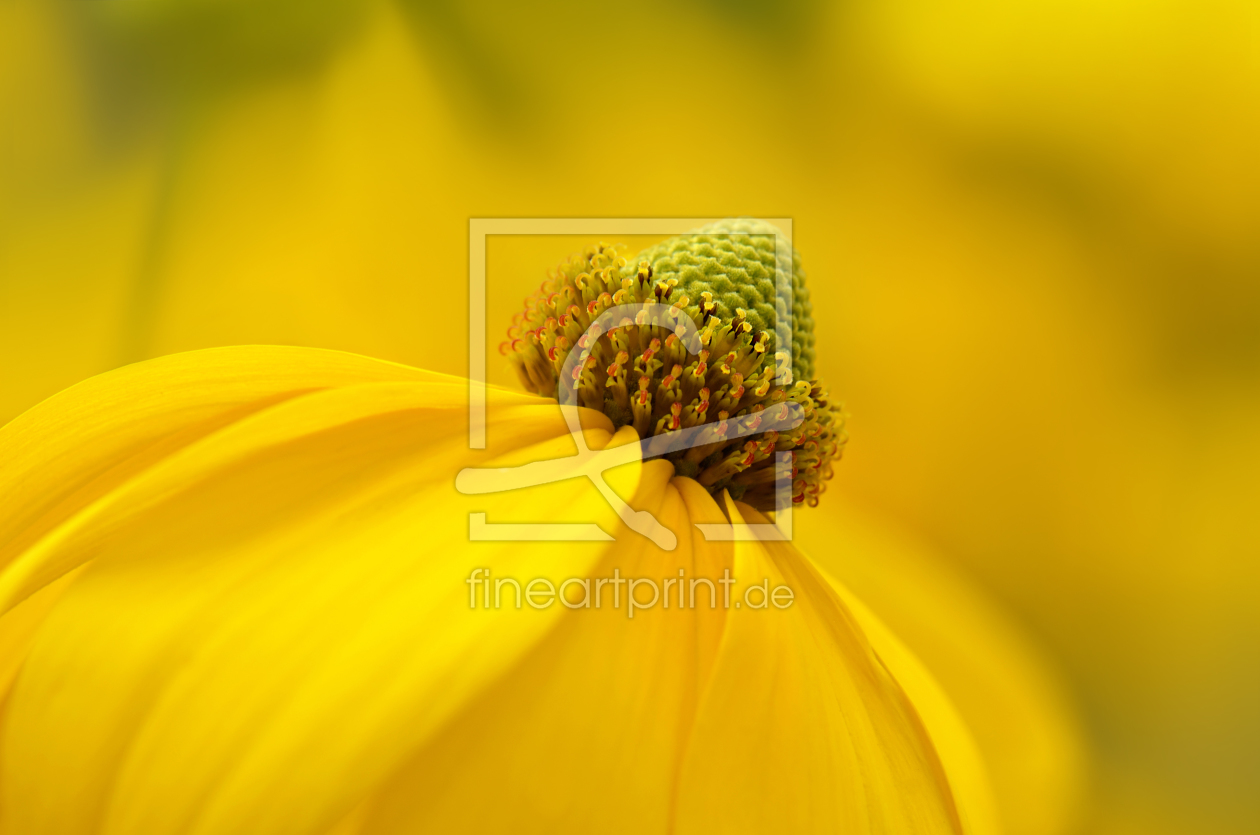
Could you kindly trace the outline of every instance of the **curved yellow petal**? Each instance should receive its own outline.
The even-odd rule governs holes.
[[[458,384],[372,383],[306,394],[257,412],[185,447],[106,494],[46,535],[17,559],[63,568],[92,560],[43,623],[6,705],[0,764],[5,831],[110,832],[323,832],[335,825],[461,706],[553,627],[555,612],[470,611],[464,580],[475,565],[520,575],[587,570],[602,556],[602,543],[568,544],[560,555],[547,543],[468,543],[469,513],[508,514],[528,505],[551,520],[566,513],[616,529],[616,519],[601,498],[579,480],[504,495],[462,496],[452,489],[453,474],[464,464],[485,464],[489,455],[466,449],[466,397]],[[555,409],[492,394],[491,445],[514,450],[541,442],[552,455],[573,451],[573,441]]]
[[[993,602],[925,548],[897,537],[863,516],[838,495],[816,513],[796,515],[795,543],[823,569],[843,582],[913,651],[945,689],[975,739],[990,776],[1006,835],[1054,835],[1074,831],[1082,806],[1086,765],[1081,731],[1052,667]]]
[[[129,366],[85,381],[57,394],[0,428],[0,586],[0,692],[7,691],[44,616],[69,583],[69,578],[57,579],[78,563],[46,564],[29,556],[33,546],[68,520],[137,475],[203,437],[268,406],[309,391],[373,381],[400,380],[455,381],[449,376],[337,351],[271,346],[245,346],[190,352]],[[38,589],[39,601],[20,602]],[[21,556],[25,565],[12,565]]]
[[[449,832],[664,833],[670,830],[678,765],[721,629],[722,608],[678,606],[676,582],[668,588],[670,606],[654,605],[628,618],[624,587],[620,607],[614,608],[614,587],[602,586],[599,608],[565,610],[562,623],[518,662],[516,668],[475,700],[380,793],[357,830],[363,833]],[[590,573],[592,578],[628,577],[658,583],[678,575],[715,577],[730,565],[730,547],[706,542],[690,523],[694,520],[716,521],[722,517],[714,500],[693,480],[671,479],[673,466],[658,460],[647,464],[635,506],[656,513],[662,524],[679,534],[679,548],[667,553],[640,536],[617,542]],[[641,603],[653,598],[645,584],[635,592]],[[586,597],[578,590],[575,603]]]
[[[756,830],[986,833],[981,770],[965,773],[965,736],[930,677],[877,622],[790,546],[776,543],[710,543],[693,523],[722,521],[722,512],[705,490],[659,461],[628,460],[607,479],[634,508],[650,511],[679,536],[677,550],[665,551],[628,530],[584,477],[499,493],[464,495],[454,485],[465,467],[500,467],[573,455],[577,446],[554,403],[491,389],[487,452],[466,448],[466,382],[326,352],[242,349],[155,363],[50,400],[0,435],[22,457],[0,479],[22,501],[8,520],[0,593],[19,604],[0,624],[0,671],[12,676],[0,727],[0,830],[68,833],[385,833],[421,830],[656,831]],[[676,574],[786,583],[797,593],[791,609],[751,611],[693,606],[582,609],[482,606],[466,581],[475,567],[496,578],[651,578],[668,598]],[[470,542],[470,518],[480,512],[494,522],[594,522],[615,536],[612,542]],[[41,451],[59,477],[43,488],[78,482],[48,507],[20,476],[39,476]],[[633,441],[601,416],[586,414],[586,444],[595,449]],[[731,503],[730,518],[756,517]]]
[[[2,700],[23,664],[40,626],[73,581],[79,572],[72,571],[34,593],[0,618],[0,700]]]
[[[836,593],[850,609],[882,661],[905,691],[921,717],[944,768],[965,830],[972,833],[992,833],[1003,832],[991,786],[989,771],[971,734],[948,694],[919,659],[864,603],[842,584],[822,571]]]
[[[840,583],[828,577],[833,589],[850,609],[881,660],[904,690],[921,718],[945,771],[964,831],[978,835],[991,835],[1005,831],[1000,824],[990,782],[989,772],[970,732],[948,695],[918,658],[906,646],[867,606]]]
[[[366,382],[442,380],[453,381],[457,378],[337,351],[267,346],[248,346],[189,352],[133,365],[89,379],[56,395],[0,428],[0,553],[0,566],[4,566],[50,530],[146,468],[197,440],[254,412],[306,392]],[[33,588],[10,589],[7,585],[0,595],[0,610],[10,606]]]
[[[784,584],[796,595],[788,608],[751,609],[761,596],[736,593],[713,674],[701,703],[680,780],[677,832],[851,832],[957,833],[990,831],[965,825],[932,739],[909,695],[868,639],[859,617],[800,553],[784,542],[736,542],[733,573],[745,587],[767,580],[771,589]],[[726,499],[731,520],[766,520]],[[916,688],[914,696],[937,697]]]

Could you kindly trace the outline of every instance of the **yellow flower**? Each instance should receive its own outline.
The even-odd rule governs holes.
[[[367,832],[468,830],[994,832],[982,768],[965,730],[932,679],[876,620],[787,543],[708,543],[690,523],[724,521],[710,493],[663,461],[632,462],[615,474],[619,493],[678,533],[678,548],[664,552],[624,527],[600,495],[576,479],[512,493],[467,496],[453,489],[454,476],[464,466],[509,465],[572,454],[575,444],[553,403],[498,389],[489,390],[488,451],[466,448],[467,381],[356,356],[312,349],[247,347],[209,350],[140,363],[81,383],[0,430],[0,588],[7,691],[2,744],[3,828],[16,832]],[[788,608],[663,607],[586,609],[470,606],[468,578],[474,566],[496,578],[629,577],[717,576],[726,568],[743,583],[788,585],[796,595]],[[497,521],[595,521],[616,536],[612,543],[469,542],[469,512]],[[604,416],[587,410],[585,438],[594,449],[624,442]],[[731,519],[759,521],[756,510],[725,501]]]
[[[837,266],[814,287],[837,335],[818,364],[855,405],[863,444],[840,485],[852,498],[939,545],[1031,624],[1068,671],[1107,746],[1121,802],[1191,832],[1231,806],[1255,827],[1247,770],[1255,771],[1254,676],[1233,660],[1255,642],[1255,463],[1254,283],[1255,141],[1254,3],[1226,0],[1204,9],[1156,4],[964,4],[936,17],[911,4],[824,7],[805,36],[768,48],[764,25],[747,38],[730,26],[729,5],[712,14],[590,9],[559,15],[482,15],[455,38],[436,33],[418,47],[390,2],[305,78],[241,86],[174,143],[146,120],[130,125],[101,89],[60,27],[60,5],[29,0],[0,7],[0,103],[10,138],[0,163],[1,421],[74,381],[133,359],[240,341],[329,346],[458,372],[467,361],[460,351],[427,358],[435,333],[410,326],[427,292],[415,275],[455,275],[464,265],[463,225],[468,215],[695,216],[733,205],[795,215],[799,240],[831,248]],[[455,118],[468,98],[442,54],[471,45],[509,65],[533,96],[515,112],[531,121],[489,129]],[[575,61],[569,47],[596,31],[638,37],[634,61]],[[713,120],[690,126],[677,106],[719,77],[740,94]],[[944,682],[949,663],[897,622],[896,629]],[[784,130],[747,129],[738,113],[784,119]],[[947,609],[938,634],[957,633],[966,609]],[[1004,714],[996,706],[966,716],[984,746],[979,721]],[[176,41],[170,30],[152,25],[129,33]],[[434,328],[457,340],[464,325],[458,317]],[[977,654],[991,663],[999,641],[988,635]],[[276,41],[305,30],[272,26]],[[753,166],[767,176],[728,178]]]
[[[462,266],[461,217],[475,212],[627,214],[651,208],[680,215],[710,210],[714,184],[678,176],[669,160],[688,158],[671,143],[648,143],[623,133],[581,135],[555,156],[572,162],[546,169],[547,182],[586,180],[593,160],[628,159],[640,180],[632,199],[598,190],[583,195],[538,188],[544,175],[526,171],[516,153],[493,154],[450,125],[431,72],[386,20],[330,74],[309,85],[249,92],[216,116],[184,159],[186,171],[169,205],[152,199],[156,154],[117,159],[63,205],[41,213],[19,203],[7,218],[6,265],[12,281],[3,336],[8,352],[0,408],[6,418],[55,389],[119,362],[118,333],[130,344],[134,319],[123,310],[151,244],[151,229],[167,229],[171,239],[154,245],[161,282],[145,355],[241,341],[278,341],[325,345],[418,361],[435,335],[409,326],[422,294],[410,276],[448,273]],[[856,200],[869,213],[869,196],[838,201],[812,165],[804,177],[741,184],[740,205],[798,205],[801,236],[845,227]],[[750,157],[774,158],[794,146],[756,141],[738,132],[729,136],[697,135],[697,148],[716,156],[719,171]],[[951,682],[951,660],[879,606],[875,606],[943,682]],[[933,586],[942,613],[935,636],[956,639],[969,598],[945,601]],[[54,151],[91,142],[87,126],[67,116],[56,141],[31,144]],[[1002,671],[998,636],[977,634],[971,661]],[[1001,704],[978,709],[951,692],[977,734],[984,718],[1003,729]],[[904,368],[868,369],[888,390],[930,392],[930,387],[907,386]],[[52,49],[52,56],[28,74],[40,78],[71,76],[69,59]],[[707,78],[717,53],[703,25],[688,36],[705,46],[696,65]],[[901,344],[920,323],[891,316],[889,345]],[[425,229],[451,244],[421,251],[415,247],[414,229]],[[672,85],[659,74],[633,88],[639,98]],[[842,563],[878,563],[887,554],[857,548]],[[901,230],[905,213],[894,203],[886,224]],[[441,357],[443,370],[463,368],[462,354]],[[905,183],[880,181],[878,192],[895,194]],[[962,523],[976,514],[954,507],[948,514]],[[999,792],[1002,788],[999,760],[989,760]],[[632,68],[637,80],[652,69],[650,60]],[[666,195],[667,203],[643,203],[647,194]],[[58,114],[41,94],[39,113]],[[820,150],[836,140],[830,132],[818,139]],[[869,317],[859,298],[851,316]],[[463,323],[440,325],[456,337]],[[164,212],[175,220],[154,222],[147,218]],[[827,568],[856,586],[832,561]],[[858,272],[885,278],[879,267]]]

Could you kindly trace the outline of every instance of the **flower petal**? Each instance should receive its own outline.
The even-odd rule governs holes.
[[[1003,831],[999,824],[996,805],[990,786],[988,770],[969,729],[944,691],[929,671],[901,640],[858,598],[833,578],[827,577],[834,591],[853,614],[882,662],[901,686],[919,714],[945,771],[964,830],[975,835],[990,835]]]
[[[41,624],[80,572],[72,571],[34,593],[0,618],[0,699],[2,699],[20,670]]]
[[[192,442],[265,407],[309,391],[375,381],[454,381],[448,376],[337,351],[267,346],[246,346],[184,353],[133,365],[85,381],[58,394],[0,428],[0,551],[0,566],[8,565],[17,555],[62,522],[144,469]],[[0,611],[8,608],[50,577],[34,577],[27,583],[17,583],[15,574],[7,572],[0,584]]]
[[[370,789],[407,760],[447,719],[555,625],[554,612],[470,611],[465,579],[474,565],[522,575],[588,571],[603,554],[603,543],[468,543],[470,511],[505,514],[531,507],[540,519],[573,516],[617,530],[617,520],[601,497],[580,480],[499,495],[461,496],[451,485],[460,466],[485,463],[487,453],[467,450],[465,387],[442,383],[374,383],[308,394],[271,406],[195,442],[120,485],[40,539],[18,558],[39,566],[69,567],[94,559],[45,620],[5,707],[2,751],[3,826],[9,831],[106,832],[324,832],[350,812]],[[492,393],[490,442],[503,450],[541,443],[571,452],[575,447],[554,406],[522,405],[523,398]]]
[[[711,608],[702,584],[699,607],[678,607],[678,583],[668,586],[670,604],[641,609],[629,618],[625,587],[597,586],[602,606],[565,611],[563,621],[504,677],[480,697],[380,793],[360,831],[364,833],[496,831],[664,833],[669,832],[678,766],[721,630],[722,608]],[[679,534],[679,547],[673,552],[662,551],[643,537],[631,536],[612,546],[590,575],[595,578],[625,577],[655,580],[659,594],[664,579],[720,576],[730,564],[730,547],[703,541],[691,522],[721,520],[719,507],[701,486],[688,479],[671,479],[673,466],[658,460],[647,464],[635,508],[653,511],[664,525]],[[653,598],[645,584],[637,588],[640,603]]]
[[[676,828],[678,832],[861,832],[950,833],[968,832],[959,816],[952,791],[932,740],[910,698],[871,645],[855,613],[799,553],[785,543],[752,541],[735,544],[735,576],[749,586],[768,577],[770,589],[784,583],[796,596],[789,608],[754,609],[742,604],[759,602],[759,594],[743,599],[736,593],[714,672],[702,701],[682,774]],[[726,498],[731,520],[765,521],[748,508],[738,506]]]
[[[798,515],[795,543],[824,571],[834,575],[876,613],[931,671],[946,691],[974,736],[991,777],[1004,831],[1010,835],[1056,835],[1074,830],[1083,805],[1085,760],[1081,730],[1050,664],[993,602],[933,553],[911,541],[896,537],[844,502],[843,496],[829,496],[828,512]]]

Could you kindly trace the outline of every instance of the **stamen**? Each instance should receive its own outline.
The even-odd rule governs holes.
[[[842,408],[812,376],[812,322],[792,310],[793,342],[806,347],[802,358],[777,349],[775,323],[761,314],[774,298],[756,300],[737,285],[748,306],[727,306],[735,271],[711,253],[720,250],[722,258],[741,257],[736,250],[722,249],[721,234],[714,232],[674,239],[629,262],[618,247],[599,244],[573,256],[551,272],[513,320],[501,345],[526,390],[555,398],[563,366],[573,349],[582,352],[565,385],[574,387],[579,405],[605,413],[616,427],[631,425],[642,438],[699,426],[710,426],[699,446],[664,454],[680,475],[695,478],[715,495],[729,489],[732,496],[763,510],[774,510],[777,476],[791,479],[792,500],[797,503],[816,505],[846,441]],[[614,305],[643,305],[605,332],[591,324]],[[738,274],[763,283],[775,280],[774,271],[755,259],[742,261]],[[784,428],[789,403],[804,417],[798,427]],[[740,418],[746,431],[732,439],[732,418]],[[775,452],[790,453],[791,465],[777,465]],[[701,350],[693,355],[686,346],[698,334]],[[773,236],[766,238],[764,253],[773,254]],[[719,287],[709,282],[711,274],[729,283]],[[668,305],[669,313],[660,313],[654,304]],[[809,298],[800,284],[796,299]],[[712,263],[713,272],[692,267]],[[762,431],[763,426],[779,426],[779,431]]]

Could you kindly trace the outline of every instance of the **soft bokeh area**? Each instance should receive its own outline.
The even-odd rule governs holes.
[[[1260,239],[1260,6],[1254,0],[865,2],[711,0],[611,4],[358,0],[5,0],[0,3],[0,424],[73,382],[135,360],[210,346],[269,342],[341,349],[453,373],[466,373],[469,217],[792,217],[819,320],[819,373],[849,406],[851,441],[827,499],[871,517],[984,587],[1058,666],[1088,732],[1091,780],[1080,829],[1091,834],[1260,832]],[[573,241],[496,242],[490,250],[492,335]]]

